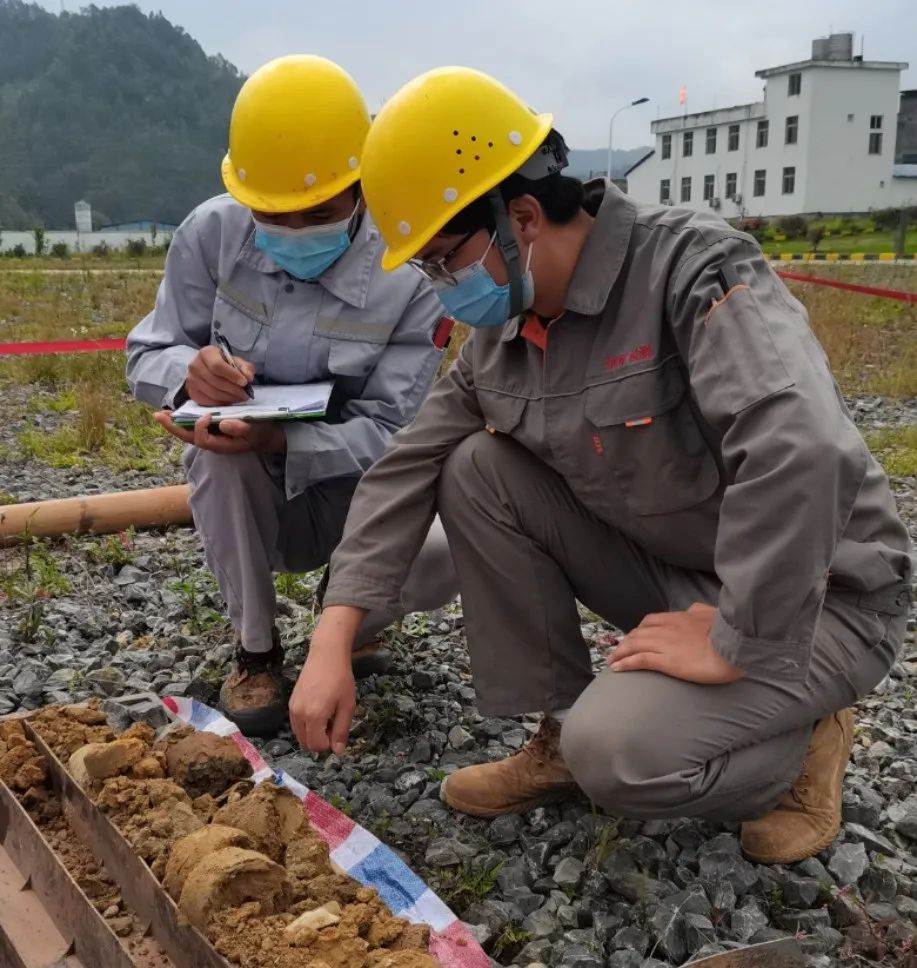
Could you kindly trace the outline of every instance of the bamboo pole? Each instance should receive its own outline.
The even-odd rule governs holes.
[[[189,490],[187,484],[154,488],[0,506],[0,547],[18,544],[26,534],[38,537],[58,537],[71,533],[90,533],[97,534],[116,533],[130,528],[147,529],[191,523],[191,512],[188,504]]]

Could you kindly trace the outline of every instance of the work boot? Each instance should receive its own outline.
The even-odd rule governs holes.
[[[446,804],[463,813],[486,818],[515,813],[521,813],[560,799],[577,788],[573,778],[563,761],[559,746],[561,726],[557,720],[547,717],[543,721],[538,732],[520,752],[500,761],[462,768],[443,780],[440,793],[441,798]]]
[[[763,818],[743,823],[741,831],[741,846],[748,860],[766,864],[785,864],[797,862],[814,855],[828,847],[838,834],[841,822],[842,792],[843,777],[853,744],[853,712],[846,708],[822,720],[815,727],[807,755],[796,783],[777,807]]]
[[[237,724],[242,734],[266,737],[275,735],[287,720],[287,691],[282,674],[284,652],[276,637],[270,651],[265,653],[248,652],[239,645],[232,671],[224,682],[220,692],[221,707],[228,718]]]

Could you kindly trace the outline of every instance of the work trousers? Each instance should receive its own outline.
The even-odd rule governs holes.
[[[816,629],[807,676],[798,680],[760,675],[721,685],[699,685],[649,671],[604,672],[594,677],[576,600],[621,629],[630,631],[649,613],[681,610],[696,602],[716,605],[721,585],[715,574],[684,570],[656,558],[582,505],[562,478],[523,446],[507,437],[481,432],[466,439],[449,457],[440,480],[438,504],[457,572],[479,709],[483,714],[504,716],[569,708],[560,738],[564,758],[578,784],[598,804],[617,815],[645,818],[693,816],[716,820],[749,820],[769,812],[797,779],[816,721],[864,696],[888,674],[903,640],[907,616],[872,610],[829,591]]]

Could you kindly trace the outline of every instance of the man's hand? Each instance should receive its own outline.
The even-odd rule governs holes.
[[[329,606],[323,613],[310,644],[307,660],[300,674],[289,703],[291,728],[303,748],[315,752],[331,749],[336,755],[345,750],[356,703],[356,693],[351,661],[353,641],[366,610],[348,606]]]
[[[189,365],[185,382],[185,390],[191,400],[205,407],[223,406],[231,404],[245,402],[248,398],[243,388],[254,379],[254,369],[249,362],[236,357],[233,358],[239,370],[235,369],[226,362],[217,346],[208,345],[199,350]]]
[[[174,423],[170,411],[159,411],[154,414],[154,419],[172,435],[185,443],[219,454],[236,454],[248,452],[265,453],[284,453],[286,449],[286,438],[280,424],[272,422],[248,422],[240,420],[220,420],[220,435],[209,432],[211,417],[206,415],[198,419],[192,429],[182,427]]]
[[[612,671],[621,672],[639,670],[655,671],[675,678],[702,684],[725,684],[741,679],[743,674],[720,656],[710,643],[710,633],[716,612],[716,608],[696,602],[683,612],[672,612],[647,615],[639,626],[623,637],[607,661]]]

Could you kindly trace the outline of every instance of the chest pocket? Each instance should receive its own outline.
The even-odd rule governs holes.
[[[221,287],[217,291],[214,305],[213,328],[215,333],[223,336],[236,354],[244,357],[254,363],[258,362],[255,356],[264,357],[263,347],[260,353],[252,354],[262,333],[266,336],[270,325],[271,315],[268,307],[241,294],[235,294]]]
[[[485,389],[478,387],[476,392],[486,424],[499,433],[509,434],[516,429],[520,422],[528,400],[522,397]]]
[[[613,475],[631,512],[640,515],[667,514],[694,507],[712,496],[720,484],[719,468],[698,426],[690,403],[687,383],[677,360],[672,360],[656,369],[590,387],[585,390],[585,417],[593,429],[593,459],[605,461],[609,472]]]
[[[361,319],[319,317],[315,326],[315,334],[328,346],[328,370],[335,376],[359,378],[367,376],[376,364],[386,348],[395,326],[395,322],[383,322],[375,323]]]

